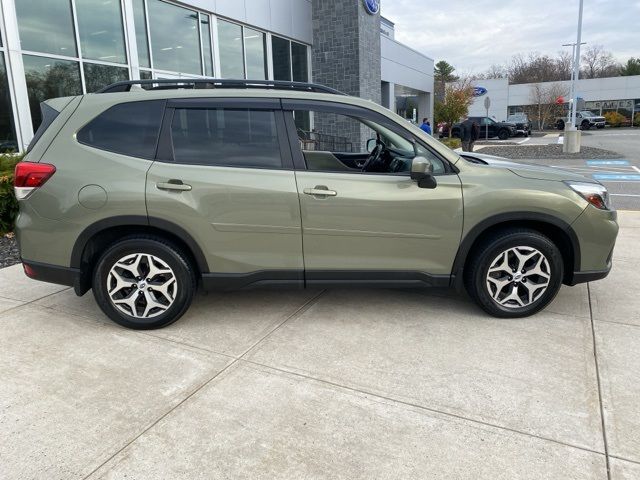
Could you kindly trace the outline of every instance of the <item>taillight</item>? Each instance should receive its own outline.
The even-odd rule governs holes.
[[[19,200],[26,199],[34,190],[40,187],[55,173],[56,169],[53,165],[44,163],[24,162],[20,162],[15,166],[14,185],[15,196]]]

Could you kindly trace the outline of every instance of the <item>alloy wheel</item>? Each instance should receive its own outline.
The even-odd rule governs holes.
[[[540,299],[546,291],[551,279],[551,271],[548,259],[538,250],[532,247],[518,246],[505,250],[495,257],[491,263],[486,276],[486,286],[490,295],[497,304],[505,308],[514,309],[526,307]]]
[[[178,291],[178,286],[174,272],[168,264],[154,255],[142,253],[133,253],[120,258],[112,267],[107,276],[107,292],[110,300],[116,308],[127,315],[144,319],[155,317],[163,313],[173,305]]]

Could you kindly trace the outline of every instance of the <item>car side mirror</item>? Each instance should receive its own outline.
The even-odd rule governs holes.
[[[377,139],[375,138],[370,138],[372,139],[368,139],[366,143],[366,151],[370,153],[373,151],[377,144]]]
[[[428,188],[432,189],[437,186],[437,182],[433,174],[433,163],[424,157],[418,156],[413,159],[410,174],[411,179],[417,182],[420,188]]]

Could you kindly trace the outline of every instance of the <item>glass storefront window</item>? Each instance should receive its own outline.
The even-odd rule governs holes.
[[[272,50],[273,60],[274,80],[280,80],[291,81],[291,62],[290,41],[274,36],[272,36]]]
[[[148,71],[142,71],[141,69],[140,74],[140,79],[146,80],[147,79],[153,79],[152,72]]]
[[[13,119],[13,114],[10,96],[9,85],[3,52],[0,51],[0,153],[11,151],[17,151],[18,147],[16,139],[15,127]]]
[[[236,78],[241,79],[245,78],[242,39],[242,26],[222,20],[218,20],[218,36],[220,59],[221,76],[224,78]]]
[[[84,58],[116,63],[127,63],[120,0],[75,0],[76,11],[82,56]]]
[[[87,63],[83,63],[86,91],[88,93],[92,93],[112,83],[129,79],[129,73],[128,68],[106,65]]]
[[[185,73],[198,74],[202,73],[198,24],[198,12],[157,0],[149,0],[147,4],[153,61],[153,67],[157,69]]]
[[[47,1],[37,0],[15,0],[15,4],[18,21],[18,26],[21,44],[21,49],[67,56],[77,56],[71,7],[70,0],[51,0]]]
[[[144,0],[133,0],[134,23],[136,35],[136,42],[138,54],[138,60],[140,67],[151,67],[150,61],[148,43],[148,35],[146,23],[145,9]]]
[[[204,14],[200,14],[200,20],[201,34],[203,50],[204,63],[205,71],[205,75],[212,77],[214,74],[213,70],[212,49],[211,35],[210,24],[210,19],[209,15]]]
[[[247,73],[247,79],[265,80],[267,77],[267,72],[265,48],[265,35],[261,32],[245,27],[244,30],[244,39]]]
[[[291,42],[292,67],[293,81],[308,82],[308,67],[307,48],[306,46],[295,42]]]
[[[82,94],[79,66],[78,62],[30,55],[23,55],[23,60],[33,127],[34,132],[41,122],[40,102],[51,98]]]

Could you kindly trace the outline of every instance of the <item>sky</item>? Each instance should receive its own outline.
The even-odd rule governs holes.
[[[538,52],[542,54],[556,55],[562,49],[572,49],[561,45],[576,41],[579,0],[448,0],[442,1],[412,0],[381,0],[381,14],[396,24],[395,39],[437,61],[444,58],[455,67],[458,74],[480,74],[493,64],[506,64],[516,53]],[[640,57],[640,0],[584,0],[582,41],[595,45],[601,45],[620,61],[625,62],[630,57]]]

